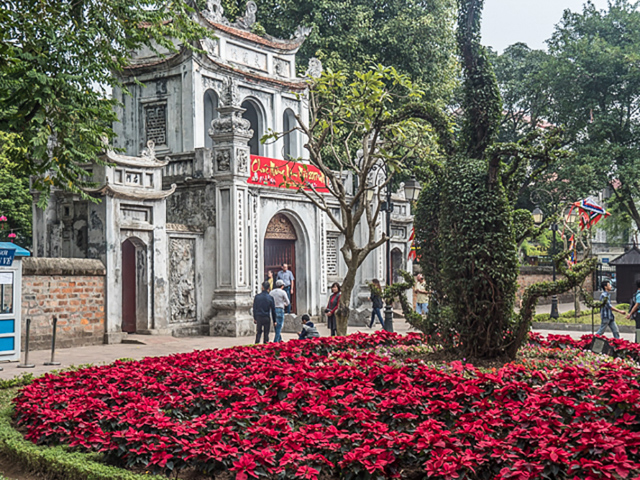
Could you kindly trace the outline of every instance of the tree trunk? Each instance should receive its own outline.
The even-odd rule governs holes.
[[[343,336],[347,335],[348,322],[350,311],[350,304],[351,298],[355,284],[355,277],[357,269],[349,268],[348,267],[347,274],[341,286],[341,295],[338,310],[336,311],[337,333],[339,336]]]

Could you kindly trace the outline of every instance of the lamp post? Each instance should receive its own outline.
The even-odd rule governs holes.
[[[553,214],[558,211],[558,203],[549,192],[543,189],[537,189],[532,192],[531,199],[533,203],[537,205],[532,214],[535,224],[541,224],[544,218],[544,214],[538,205],[547,206],[551,206]],[[556,233],[558,229],[558,225],[554,218],[554,222],[549,226],[553,233],[552,240],[552,281],[556,282],[556,268],[554,258],[556,254]],[[559,318],[558,305],[558,297],[554,294],[552,298],[550,317],[555,319]]]

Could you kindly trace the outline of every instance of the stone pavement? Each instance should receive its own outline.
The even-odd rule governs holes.
[[[195,350],[216,349],[252,344],[256,337],[184,337],[137,335],[128,335],[125,340],[129,343],[80,347],[57,350],[55,360],[61,362],[61,366],[46,366],[42,364],[50,359],[50,350],[38,350],[30,352],[29,362],[35,364],[35,368],[17,368],[18,362],[10,362],[0,363],[4,370],[0,372],[0,379],[9,379],[25,373],[30,373],[36,376],[55,370],[69,367],[73,365],[92,364],[108,364],[120,358],[128,358],[139,359],[150,356],[159,356],[190,352]],[[402,319],[395,318],[394,323],[394,330],[399,333],[404,334],[411,331],[411,327]],[[568,334],[575,338],[582,336],[585,332],[566,331],[536,330],[536,332],[546,335],[550,333],[566,335]],[[348,333],[364,332],[371,333],[381,329],[378,323],[371,329],[364,327],[349,327]],[[329,331],[324,324],[317,325],[321,336],[329,336]],[[284,333],[282,335],[285,341],[297,338],[296,334]],[[633,341],[634,334],[622,334],[622,338]],[[270,337],[272,340],[274,335],[272,330]],[[606,333],[611,336],[610,332]]]

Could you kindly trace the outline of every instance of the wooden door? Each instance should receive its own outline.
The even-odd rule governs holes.
[[[274,286],[277,274],[281,269],[281,264],[286,263],[296,279],[295,256],[295,240],[266,239],[264,243],[264,257],[265,261],[264,268],[264,278],[267,279],[267,273],[270,269],[273,273],[274,279]],[[296,314],[296,302],[297,288],[294,281],[294,290],[292,296],[292,312]]]
[[[136,311],[136,291],[137,287],[136,282],[136,249],[134,245],[130,240],[126,240],[122,245],[122,332],[135,333],[137,324]]]

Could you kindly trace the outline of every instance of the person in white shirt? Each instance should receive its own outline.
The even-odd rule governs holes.
[[[291,304],[288,296],[284,289],[284,282],[281,280],[276,280],[275,287],[269,294],[274,298],[276,315],[275,335],[274,342],[282,342],[281,331],[284,321],[284,316],[285,308]]]

